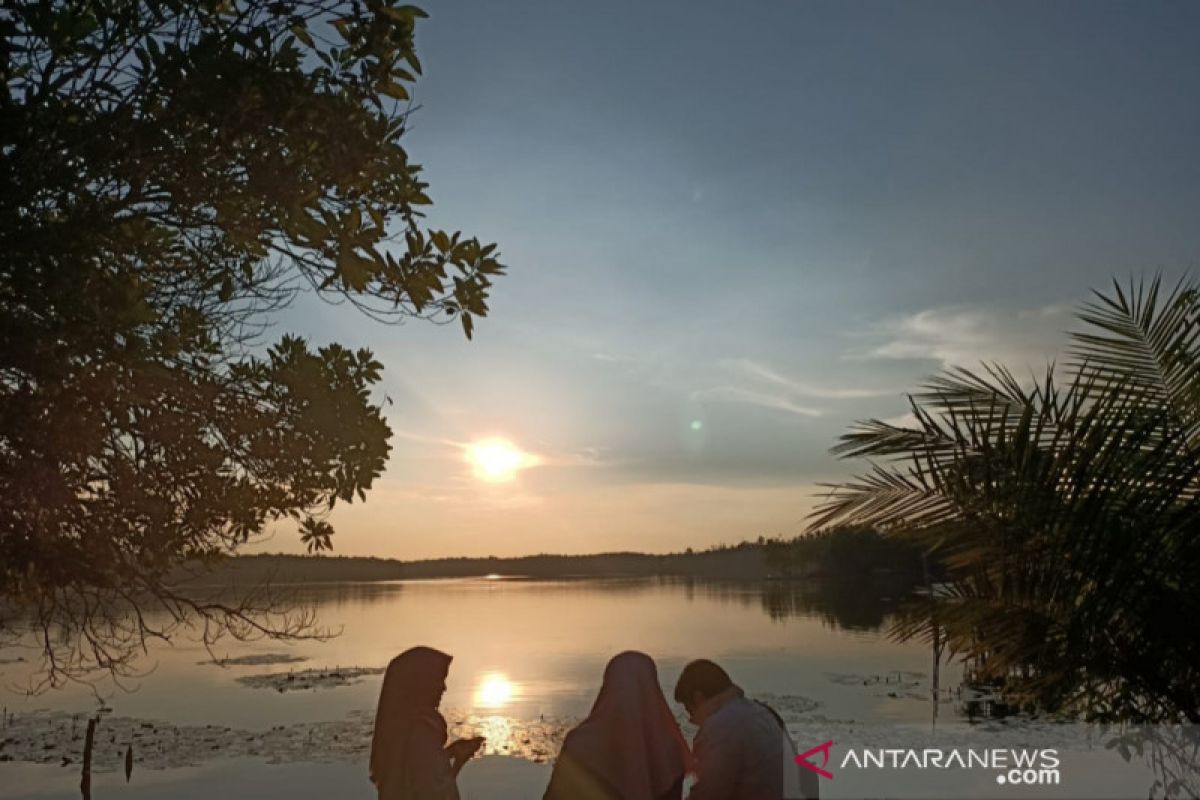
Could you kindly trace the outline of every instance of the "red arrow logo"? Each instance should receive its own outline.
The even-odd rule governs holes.
[[[795,759],[796,763],[828,779],[833,779],[832,773],[822,768],[828,764],[830,755],[830,749],[833,744],[833,740],[830,740],[799,755]],[[821,767],[816,766],[808,761],[808,758],[819,752],[823,753],[823,761]]]

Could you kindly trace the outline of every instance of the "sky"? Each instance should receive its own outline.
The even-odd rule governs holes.
[[[415,87],[418,110],[405,145],[431,185],[430,223],[497,243],[510,272],[494,285],[490,313],[468,343],[457,326],[385,325],[308,297],[277,321],[276,331],[371,348],[386,368],[379,388],[394,435],[388,469],[363,502],[334,510],[335,553],[403,558],[629,551],[660,552],[804,532],[824,483],[846,480],[864,466],[830,457],[828,450],[856,419],[904,419],[907,393],[944,368],[996,360],[1029,375],[1063,352],[1074,309],[1093,289],[1157,272],[1176,280],[1200,257],[1200,4],[1153,2],[626,2],[427,1],[417,43],[425,74]],[[467,459],[472,443],[499,437],[527,455],[510,481],[481,481]],[[299,552],[295,532],[280,525],[257,549]]]

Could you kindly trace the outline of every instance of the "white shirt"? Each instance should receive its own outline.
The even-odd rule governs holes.
[[[765,707],[744,697],[740,689],[734,687],[714,699],[719,705],[702,723],[693,743],[697,779],[688,796],[688,800],[780,800],[784,798],[816,798],[818,789],[814,781],[804,779],[794,761],[796,752],[793,744],[772,713]]]

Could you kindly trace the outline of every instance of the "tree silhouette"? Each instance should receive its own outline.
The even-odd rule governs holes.
[[[311,551],[332,546],[328,512],[338,503],[361,498],[384,467],[390,431],[370,392],[382,369],[370,352],[331,345],[315,348],[296,336],[266,343],[265,322],[303,290],[348,303],[379,320],[458,320],[469,339],[475,318],[485,315],[492,278],[504,272],[494,245],[421,225],[427,187],[401,143],[409,111],[409,88],[421,69],[412,38],[422,10],[381,0],[62,2],[16,1],[0,15],[0,165],[0,609],[0,630],[18,631],[31,617],[45,657],[45,686],[100,669],[121,673],[148,637],[166,637],[197,615],[207,640],[222,633],[296,635],[309,620],[251,596],[229,603],[180,592],[171,576],[182,565],[231,553],[274,520],[293,519]]]
[[[946,636],[950,650],[969,661],[978,677],[999,684],[1011,699],[1034,708],[1077,713],[1099,721],[1200,721],[1200,639],[1195,634],[1200,594],[1195,578],[1200,560],[1200,287],[1186,280],[1167,293],[1158,279],[1096,294],[1078,313],[1087,327],[1076,334],[1065,376],[1050,368],[1041,384],[1027,387],[1001,366],[981,375],[959,369],[935,378],[911,403],[917,423],[905,428],[872,419],[843,436],[836,452],[880,461],[869,474],[833,490],[815,523],[845,522],[878,526],[931,552],[945,568],[945,580],[895,631],[901,638]]]

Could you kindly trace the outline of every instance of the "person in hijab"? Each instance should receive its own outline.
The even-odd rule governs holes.
[[[456,741],[447,746],[447,724],[437,709],[446,688],[445,682],[452,657],[429,647],[413,647],[391,660],[386,670],[376,715],[370,758],[370,778],[377,788],[379,800],[459,800],[456,778],[463,765],[478,751],[484,740],[480,737]]]
[[[607,665],[599,694],[588,717],[566,736],[543,800],[679,800],[682,795],[683,777],[691,768],[691,758],[685,739],[662,694],[653,660],[644,653],[628,651],[615,656]]]

